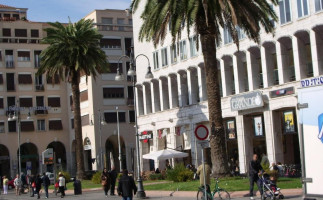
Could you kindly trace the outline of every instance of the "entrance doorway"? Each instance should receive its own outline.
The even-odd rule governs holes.
[[[27,174],[27,170],[30,170],[32,174],[36,174],[38,173],[39,165],[39,156],[37,148],[33,143],[25,143],[20,146],[21,156],[21,171]],[[17,150],[17,159],[19,156],[19,150]],[[19,166],[19,161],[18,164]]]
[[[47,150],[48,148],[52,148],[55,153],[56,160],[57,166],[58,169],[62,170],[66,170],[66,152],[64,144],[58,141],[54,141],[56,142],[52,142],[47,146]],[[47,165],[47,171],[53,172],[53,165]]]
[[[4,176],[5,174],[8,177],[10,177],[10,159],[9,152],[8,148],[4,145],[0,144],[0,177]]]

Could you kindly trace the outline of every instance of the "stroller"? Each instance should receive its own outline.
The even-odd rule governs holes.
[[[271,200],[282,199],[284,199],[284,195],[281,193],[280,188],[278,188],[274,182],[270,180],[270,178],[268,174],[264,174],[258,178],[261,184],[260,184],[262,188],[263,194],[261,195],[261,199],[264,200],[268,199],[267,198]]]

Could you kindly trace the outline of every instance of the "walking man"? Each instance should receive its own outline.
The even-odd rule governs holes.
[[[129,176],[128,175],[128,170],[126,169],[124,170],[123,171],[123,176],[120,178],[118,188],[118,192],[119,196],[122,196],[122,199],[125,200],[132,200],[133,194],[135,195],[137,191],[137,187],[136,186],[133,178]]]
[[[37,195],[37,199],[40,199],[40,193],[42,182],[42,178],[41,180],[40,174],[37,174],[36,178],[35,179],[35,186],[36,186],[35,190]]]
[[[115,195],[115,186],[117,177],[117,173],[114,166],[113,166],[109,174],[110,175],[111,185],[110,191],[110,195],[113,196]]]
[[[47,199],[48,197],[48,188],[50,184],[50,181],[48,177],[45,173],[43,173],[42,182],[43,184],[46,197]]]
[[[15,179],[14,180],[14,184],[16,191],[16,196],[20,195],[20,188],[22,184],[21,180],[19,176],[19,174],[17,174]]]
[[[257,154],[254,154],[252,159],[249,164],[249,172],[250,190],[250,199],[254,199],[253,195],[254,183],[256,183],[258,187],[260,194],[263,192],[261,186],[259,179],[259,175],[260,175],[262,170],[263,170],[258,160],[258,158]]]

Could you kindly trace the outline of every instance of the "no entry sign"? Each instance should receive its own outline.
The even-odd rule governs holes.
[[[204,140],[208,138],[209,132],[208,128],[204,125],[198,125],[195,129],[195,135],[198,140]]]

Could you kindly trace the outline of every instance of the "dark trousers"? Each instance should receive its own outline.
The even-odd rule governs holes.
[[[35,193],[35,188],[30,186],[30,196],[33,197]]]
[[[249,176],[250,185],[250,189],[249,193],[251,198],[253,195],[254,183],[256,183],[259,191],[260,193],[261,194],[262,194],[262,190],[260,181],[258,175],[253,175],[255,176]]]
[[[110,186],[109,185],[105,185],[104,187],[103,185],[103,189],[106,196],[108,195],[108,192],[110,188],[109,189]]]
[[[110,195],[115,195],[115,183],[117,182],[112,180],[111,182]]]
[[[65,195],[65,187],[64,186],[60,186],[59,188],[60,194],[61,192],[61,197],[64,197]]]
[[[46,197],[48,198],[48,186],[44,186],[44,189]]]

